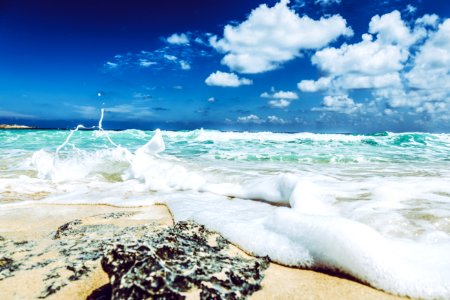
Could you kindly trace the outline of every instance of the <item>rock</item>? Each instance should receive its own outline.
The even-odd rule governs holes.
[[[39,298],[56,297],[65,290],[89,278],[98,268],[100,259],[102,267],[108,274],[111,284],[98,289],[90,294],[89,299],[140,299],[144,298],[181,299],[190,294],[196,298],[209,299],[244,299],[260,288],[263,272],[268,266],[268,259],[250,258],[231,250],[231,245],[218,234],[208,231],[204,227],[192,222],[182,222],[173,226],[163,225],[156,220],[132,220],[135,212],[119,211],[114,213],[99,214],[65,223],[41,240],[15,240],[0,236],[0,284],[13,281],[22,288],[28,288],[19,282],[26,272],[39,283],[33,287],[33,293],[25,298]],[[14,297],[12,293],[6,294],[6,298]]]
[[[188,293],[198,292],[200,299],[244,299],[251,294],[261,288],[260,284],[263,278],[263,272],[268,266],[268,259],[246,258],[232,253],[229,243],[219,235],[208,230],[204,227],[193,222],[179,222],[174,226],[159,231],[146,234],[134,243],[127,243],[121,242],[110,248],[102,259],[102,267],[108,274],[110,278],[112,299],[142,299],[146,298],[163,299],[184,299]]]
[[[45,298],[56,293],[61,289],[72,282],[77,281],[88,276],[96,267],[107,247],[118,242],[135,242],[140,235],[152,232],[155,225],[150,222],[146,225],[119,227],[101,220],[118,219],[133,215],[128,212],[117,212],[119,213],[95,215],[86,225],[83,220],[77,219],[62,225],[51,235],[50,244],[44,245],[29,241],[14,241],[0,236],[0,281],[15,276],[17,272],[38,270],[44,274],[41,291],[37,298]]]

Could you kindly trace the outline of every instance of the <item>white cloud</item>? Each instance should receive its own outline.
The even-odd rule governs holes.
[[[439,21],[439,17],[435,14],[427,14],[422,17],[417,19],[415,23],[418,25],[427,26],[436,27]]]
[[[362,41],[351,45],[344,44],[339,48],[330,47],[316,52],[312,58],[312,63],[327,74],[328,76],[320,78],[316,81],[312,80],[304,80],[298,83],[299,89],[306,92],[312,92],[329,89],[342,90],[348,89],[377,88],[390,87],[399,85],[401,81],[399,72],[402,70],[409,57],[409,46],[422,37],[423,32],[418,30],[413,32],[408,28],[397,10],[392,12],[381,16],[377,15],[372,18],[369,27],[369,33],[362,35]]]
[[[403,52],[401,47],[389,44],[383,44],[378,41],[372,41],[372,36],[364,33],[363,39],[360,43],[349,45],[344,44],[339,48],[327,48],[315,53],[312,59],[313,64],[317,66],[322,70],[333,75],[339,75],[356,72],[368,75],[377,75],[401,70],[404,67],[402,63],[406,61],[408,54]]]
[[[370,21],[368,33],[364,34],[360,42],[348,45],[344,44],[338,48],[329,47],[318,51],[312,56],[312,63],[317,66],[325,75],[315,80],[303,80],[298,83],[298,88],[304,92],[324,92],[325,94],[321,107],[312,108],[316,111],[328,111],[346,113],[352,113],[357,112],[383,116],[407,112],[411,116],[415,114],[433,114],[433,121],[442,120],[442,116],[449,112],[450,108],[450,19],[441,20],[437,15],[426,15],[407,23],[403,21],[398,10],[381,16],[374,16]],[[370,89],[373,97],[372,101],[366,103],[364,107],[347,96],[349,90]]]
[[[300,17],[288,7],[289,0],[282,0],[271,8],[264,3],[252,11],[247,20],[236,26],[229,25],[225,26],[223,39],[218,40],[214,35],[210,40],[211,45],[220,52],[225,53],[222,64],[226,65],[232,70],[243,73],[259,73],[275,69],[285,62],[298,57],[302,49],[317,49],[325,46],[342,35],[352,36],[352,30],[346,26],[346,21],[341,16],[337,15],[315,21],[307,16]]]
[[[288,107],[291,103],[290,101],[284,99],[281,99],[277,100],[272,100],[268,102],[271,107],[276,108],[284,108]]]
[[[277,91],[279,92],[272,91],[272,93],[265,92],[260,95],[260,97],[264,98],[283,99],[290,100],[294,100],[298,99],[298,95],[294,92],[290,91]]]
[[[168,60],[171,61],[175,61],[179,58],[175,57],[177,56],[165,54],[163,57]]]
[[[372,18],[369,24],[369,33],[363,34],[360,42],[348,45],[344,43],[340,48],[329,47],[316,52],[311,59],[314,64],[327,75],[316,80],[303,80],[298,83],[298,87],[301,91],[308,92],[327,91],[332,94],[340,93],[345,95],[347,90],[360,89],[402,88],[402,78],[401,74],[410,56],[409,47],[423,37],[424,33],[423,28],[417,28],[417,30],[411,30],[402,19],[398,10],[381,16],[377,15]]]
[[[267,117],[267,122],[274,124],[286,124],[289,123],[282,118],[280,118],[274,115],[272,115]]]
[[[280,125],[292,123],[280,117],[273,115],[268,116],[265,119],[253,114],[249,114],[251,115],[236,118],[237,123],[250,124],[260,124],[267,123]],[[233,120],[227,119],[226,118],[226,122],[231,124]]]
[[[140,59],[139,61],[139,65],[142,67],[149,67],[153,65],[157,64],[157,63],[153,61],[149,61],[145,59]]]
[[[209,75],[205,82],[207,85],[212,86],[233,87],[238,87],[242,85],[250,85],[253,83],[252,80],[244,78],[239,78],[236,74],[232,73],[228,73],[219,71],[216,71],[216,72]]]
[[[387,74],[377,75],[347,74],[342,76],[330,77],[320,77],[317,81],[311,80],[304,80],[298,83],[298,86],[301,91],[308,92],[313,92],[329,90],[340,90],[365,89],[384,88],[401,86],[401,81],[400,74],[397,72],[385,73]]]
[[[210,97],[210,99],[209,97],[207,101],[211,103],[215,102],[216,101],[214,97]]]
[[[301,91],[306,92],[315,92],[327,89],[330,87],[332,78],[328,77],[322,77],[317,80],[318,81],[310,80],[302,80],[302,81],[298,83],[298,87]]]
[[[272,87],[271,92],[264,92],[259,96],[262,98],[266,98],[271,99],[268,103],[270,107],[275,108],[285,108],[289,106],[293,100],[294,100],[298,99],[298,95],[294,92],[290,91],[275,91],[274,87]]]
[[[189,44],[189,40],[188,36],[184,33],[179,34],[175,33],[174,33],[165,40],[170,44],[182,45]]]
[[[408,4],[405,9],[406,13],[410,14],[414,14],[417,10],[418,9],[414,6],[410,4]]]
[[[143,50],[134,53],[130,52],[123,54],[116,54],[113,59],[104,64],[105,71],[110,71],[116,68],[120,68],[124,70],[139,67],[150,68],[154,71],[158,71],[166,69],[175,69],[178,67],[183,70],[188,70],[192,65],[194,57],[211,57],[216,51],[206,42],[212,34],[208,33],[191,32],[180,34],[174,34],[166,39],[167,43],[163,47],[150,51]],[[194,41],[192,45],[189,41]]]
[[[263,120],[259,117],[253,114],[250,115],[242,117],[238,117],[237,120],[238,123],[252,123],[259,124],[264,123],[264,120]]]
[[[423,112],[430,113],[428,114],[440,113],[444,112],[448,110],[448,104],[444,102],[425,102],[424,104],[416,109],[416,111],[420,113]]]
[[[181,60],[180,62],[180,66],[182,70],[190,70],[191,68],[190,64],[188,62]]]
[[[402,19],[399,11],[395,10],[390,13],[385,14],[381,16],[378,15],[374,16],[369,24],[369,33],[377,35],[377,40],[384,44],[391,44],[395,45],[408,46],[412,44],[416,41],[417,37],[412,34],[412,33],[406,24]]]
[[[329,96],[325,96],[321,104],[321,107],[317,107],[312,109],[314,111],[326,111],[342,113],[349,114],[353,113],[362,108],[362,104],[356,103],[350,98],[346,95],[339,95],[333,96],[327,95]]]
[[[424,45],[422,46],[414,59],[414,66],[411,71],[406,74],[408,80],[411,87],[421,89],[441,89],[450,90],[450,19],[447,19],[439,26],[437,31],[431,35]]]
[[[119,64],[115,63],[109,61],[105,63],[105,67],[109,69],[114,69],[118,67],[118,65]]]

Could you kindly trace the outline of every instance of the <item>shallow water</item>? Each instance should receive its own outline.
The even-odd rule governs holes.
[[[29,201],[68,203],[105,203],[128,206],[166,202],[177,220],[193,219],[219,232],[248,251],[258,255],[268,255],[274,260],[285,264],[313,268],[337,269],[379,288],[398,294],[427,298],[450,298],[450,169],[450,134],[406,133],[381,133],[370,135],[321,134],[303,133],[290,134],[265,132],[243,133],[200,130],[183,132],[126,130],[122,131],[75,131],[65,145],[70,131],[2,130],[0,134],[0,205],[16,205]]]

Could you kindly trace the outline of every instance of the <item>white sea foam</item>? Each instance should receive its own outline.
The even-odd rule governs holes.
[[[386,239],[367,225],[340,217],[303,214],[288,208],[278,208],[263,203],[239,200],[231,201],[225,198],[191,194],[170,197],[167,203],[177,221],[192,219],[220,232],[228,239],[250,253],[261,256],[268,256],[273,260],[283,264],[312,268],[321,268],[341,271],[357,278],[373,286],[396,294],[429,299],[445,299],[450,297],[450,243],[442,243],[438,245],[423,244],[417,242]]]

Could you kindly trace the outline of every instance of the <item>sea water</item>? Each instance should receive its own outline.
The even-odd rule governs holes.
[[[142,131],[138,130],[104,131],[100,122],[96,130],[21,130],[0,130],[0,208],[33,202],[67,204],[105,204],[121,206],[138,206],[164,203],[169,207],[176,221],[192,219],[216,231],[246,251],[258,256],[266,256],[278,263],[306,268],[338,271],[352,276],[377,288],[396,294],[429,299],[450,299],[450,134],[408,133],[380,133],[371,135],[250,132],[223,132],[208,130],[182,131]]]

